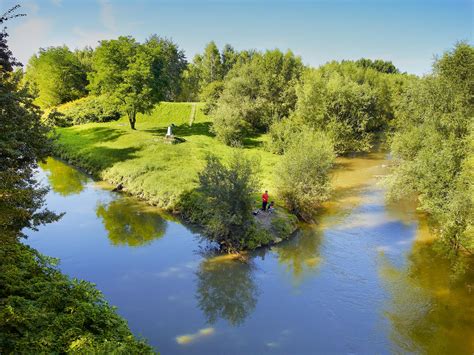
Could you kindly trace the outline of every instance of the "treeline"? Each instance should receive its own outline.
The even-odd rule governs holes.
[[[474,154],[474,47],[464,43],[458,43],[453,50],[446,52],[434,62],[432,74],[420,79],[412,78],[407,84],[395,105],[394,132],[391,145],[391,149],[396,165],[394,172],[389,180],[391,197],[395,199],[414,194],[418,196],[418,208],[430,216],[444,246],[443,250],[454,256],[470,254],[474,253]],[[463,271],[462,258],[456,258],[455,266]]]

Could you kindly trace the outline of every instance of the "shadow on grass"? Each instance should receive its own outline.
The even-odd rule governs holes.
[[[98,142],[106,142],[115,140],[121,136],[128,133],[125,133],[121,130],[116,129],[112,128],[100,127],[93,127],[95,128],[90,128],[80,131],[80,136],[89,141]]]
[[[185,137],[199,135],[211,137],[215,136],[210,130],[212,123],[210,122],[200,122],[198,123],[194,123],[191,127],[187,124],[182,124],[173,128],[173,134],[179,137]],[[167,127],[158,127],[160,128],[145,130],[145,132],[151,133],[155,135],[164,137],[167,132]]]
[[[117,148],[103,147],[99,146],[88,149],[88,154],[93,157],[98,157],[96,164],[100,170],[104,170],[110,167],[119,162],[122,162],[136,157],[135,153],[141,149],[137,147],[123,148]]]

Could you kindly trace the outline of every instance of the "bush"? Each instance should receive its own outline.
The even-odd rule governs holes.
[[[305,127],[301,124],[297,122],[294,118],[289,118],[274,123],[270,128],[269,133],[270,141],[267,145],[267,150],[273,153],[278,154],[283,154],[291,143],[293,137],[298,133],[302,131]]]
[[[183,195],[178,207],[183,217],[193,223],[197,223],[205,227],[205,231],[208,236],[219,244],[222,250],[230,252],[245,249],[253,249],[263,243],[268,242],[270,238],[265,231],[260,230],[255,224],[252,213],[254,204],[253,194],[257,191],[258,186],[256,178],[256,163],[237,153],[231,158],[228,166],[223,165],[219,159],[214,156],[208,156],[206,166],[199,176],[200,184],[197,190]]]
[[[303,219],[309,221],[312,219],[314,209],[322,202],[327,199],[330,191],[329,178],[329,171],[334,162],[335,156],[333,145],[330,139],[322,132],[305,131],[295,136],[277,168],[277,173],[279,193],[289,209]]]
[[[120,111],[104,96],[96,96],[90,95],[90,96],[76,100],[60,106],[56,108],[57,112],[63,115],[65,120],[71,124],[82,124],[92,122],[106,122],[120,119]]]
[[[90,283],[75,279],[71,280],[60,272],[55,265],[57,261],[42,255],[35,250],[18,242],[12,243],[0,243],[0,324],[0,349],[6,353],[62,353],[71,352],[94,353],[153,353],[151,348],[142,341],[136,340],[123,319],[119,317],[114,308],[107,304],[102,294]]]

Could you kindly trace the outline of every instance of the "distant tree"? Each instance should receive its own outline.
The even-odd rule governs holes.
[[[223,49],[222,52],[221,56],[222,66],[222,77],[225,77],[227,74],[233,67],[237,62],[239,57],[239,53],[229,44],[226,44]]]
[[[163,77],[160,80],[164,90],[164,100],[173,101],[178,97],[181,89],[181,77],[183,72],[186,68],[187,64],[184,53],[175,43],[168,39],[160,37],[156,35],[152,35],[145,41],[144,45],[153,52],[154,64],[154,70],[159,70],[159,76]]]
[[[25,80],[30,85],[37,96],[35,102],[43,108],[55,106],[65,102],[74,100],[86,95],[87,78],[85,70],[78,58],[65,46],[60,47],[52,47],[45,49],[40,49],[39,54],[31,57],[28,63],[25,76]]]
[[[121,37],[115,40],[107,40],[101,41],[99,47],[95,50],[93,58],[93,71],[89,74],[91,92],[98,95],[103,94],[107,96],[120,107],[121,111],[128,115],[131,128],[135,130],[136,117],[137,113],[143,113],[152,109],[156,103],[176,94],[178,87],[175,81],[179,81],[182,65],[182,58],[181,53],[174,44],[169,41],[153,36],[143,44],[138,43],[131,37]]]
[[[294,213],[304,220],[311,221],[314,215],[315,210],[322,202],[328,198],[330,189],[329,172],[334,163],[335,155],[332,142],[326,135],[321,132],[315,132],[306,130],[294,136],[293,141],[283,156],[281,161],[276,170],[277,182],[279,194],[285,202],[288,208]]]
[[[278,50],[274,50],[259,54],[253,54],[248,61],[234,67],[225,78],[223,90],[212,113],[214,120],[213,129],[219,139],[227,144],[231,144],[240,142],[246,131],[266,131],[272,123],[280,120],[289,115],[290,111],[294,109],[296,101],[296,92],[295,87],[303,68],[300,58],[295,56],[291,52],[283,53]]]
[[[207,85],[214,81],[222,79],[223,69],[221,59],[221,55],[217,46],[214,41],[212,41],[205,47],[200,66],[201,68],[201,73],[202,87]]]
[[[401,73],[391,61],[385,61],[380,59],[374,60],[363,58],[361,58],[355,62],[357,65],[362,67],[363,68],[371,68],[378,71],[382,73],[391,74],[396,74]]]
[[[341,63],[333,62],[316,69],[310,69],[305,72],[297,89],[298,98],[294,115],[294,119],[315,129],[325,131],[333,140],[337,154],[342,154],[354,151],[369,151],[372,146],[377,134],[387,128],[393,118],[392,95],[389,82],[385,80],[388,75],[380,73],[372,69],[363,69],[350,62]]]

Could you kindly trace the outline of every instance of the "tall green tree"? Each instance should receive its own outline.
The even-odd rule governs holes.
[[[225,78],[223,90],[212,113],[214,120],[213,129],[219,139],[227,144],[239,143],[246,132],[264,131],[268,129],[271,124],[288,116],[290,111],[294,109],[296,101],[296,92],[295,87],[301,74],[303,67],[300,59],[291,52],[283,53],[277,49],[263,53],[253,54],[248,61],[234,67]]]
[[[101,41],[93,56],[93,70],[89,75],[90,83],[89,87],[92,93],[99,95],[107,95],[109,99],[117,104],[121,111],[128,115],[131,128],[135,129],[137,113],[144,113],[152,109],[156,103],[174,95],[178,87],[175,82],[179,79],[183,66],[181,53],[173,43],[155,36],[150,37],[143,45],[131,37],[122,36],[117,39]]]
[[[47,108],[77,99],[87,94],[87,76],[85,67],[83,66],[76,55],[65,46],[60,47],[51,47],[44,49],[40,49],[39,53],[32,56],[29,61],[27,67],[25,77],[26,82],[30,85],[37,97],[34,102],[43,108]]]
[[[450,252],[455,255],[461,255],[460,250],[470,253],[474,252],[474,198],[473,173],[474,109],[473,100],[474,64],[474,47],[464,43],[459,43],[435,62],[433,74],[424,78],[411,82],[396,105],[396,129],[391,148],[397,166],[389,181],[391,198],[395,199],[414,193],[418,196],[419,208],[430,215],[437,227],[441,240]]]

